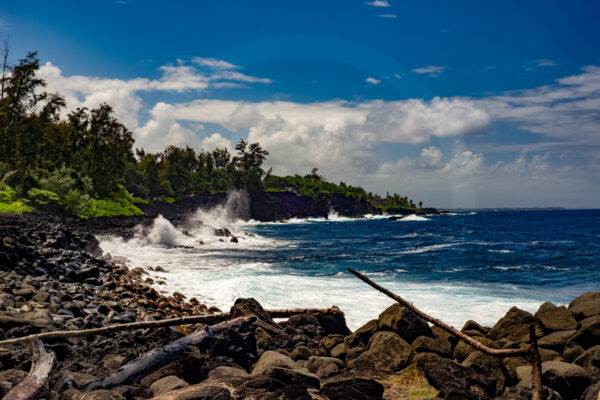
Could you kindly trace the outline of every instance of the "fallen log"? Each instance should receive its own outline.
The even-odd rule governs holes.
[[[155,349],[139,357],[124,365],[115,373],[100,381],[93,382],[87,386],[86,391],[97,389],[103,389],[118,385],[126,381],[131,378],[139,375],[151,368],[156,368],[169,363],[175,360],[181,356],[189,345],[195,345],[200,343],[206,338],[211,337],[220,332],[229,329],[240,329],[255,322],[256,317],[242,317],[230,321],[226,321],[212,326],[206,326],[202,329],[198,331],[185,336],[161,348]]]
[[[36,398],[36,396],[43,388],[47,381],[54,364],[56,358],[54,352],[46,352],[42,341],[38,338],[32,338],[30,341],[33,355],[32,360],[32,364],[30,372],[24,380],[10,390],[3,398],[3,400],[27,400]]]
[[[149,321],[118,324],[97,328],[79,330],[57,331],[41,333],[18,338],[8,339],[0,341],[0,346],[12,345],[27,342],[36,337],[42,340],[51,339],[58,339],[108,334],[121,331],[152,328],[171,326],[195,324],[214,324],[229,319],[230,313],[221,313],[219,314],[210,314],[196,315],[153,321]],[[297,309],[281,309],[265,310],[273,318],[288,318],[294,315],[305,313],[322,313],[338,309],[334,308],[321,309],[317,308],[301,308]]]

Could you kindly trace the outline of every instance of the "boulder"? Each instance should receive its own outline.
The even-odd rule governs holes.
[[[497,398],[497,400],[531,400],[531,389],[523,387],[508,387],[503,394],[502,397]],[[563,400],[563,398],[555,391],[545,386],[542,386],[542,399],[547,400]]]
[[[345,343],[341,343],[337,345],[332,349],[331,348],[330,355],[333,357],[340,358],[338,359],[345,360],[346,358],[348,353],[348,349]]]
[[[522,357],[503,357],[502,360],[504,365],[504,369],[507,375],[508,381],[511,384],[516,384],[518,381],[518,379],[516,371],[518,367],[529,365],[529,361]]]
[[[189,384],[183,380],[173,375],[170,375],[156,381],[150,385],[149,390],[150,395],[154,397],[159,396],[166,393],[189,386]]]
[[[384,332],[378,332],[370,339],[368,352],[373,358],[374,368],[380,371],[393,372],[401,370],[411,362],[415,354],[414,350],[407,342],[394,332],[382,331]]]
[[[596,315],[580,321],[578,329],[580,332],[571,339],[577,343],[585,349],[589,348],[600,343],[600,315]]]
[[[340,370],[344,367],[344,363],[340,359],[332,357],[323,357],[311,356],[308,360],[305,366],[309,371],[317,375],[321,379],[330,377],[331,376],[339,374]]]
[[[320,381],[319,377],[305,369],[298,368],[294,369],[279,367],[274,367],[269,370],[267,375],[276,382],[288,386],[293,385],[314,388],[320,388]]]
[[[238,298],[233,305],[230,310],[231,319],[245,316],[249,316],[254,315],[259,319],[270,324],[275,325],[274,321],[272,319],[269,314],[265,311],[258,301],[253,298]]]
[[[461,332],[462,332],[470,336],[486,336],[490,329],[491,328],[485,327],[476,322],[472,320],[468,320],[465,324],[461,330]]]
[[[339,334],[345,336],[351,333],[346,323],[345,317],[343,312],[336,307],[332,307],[332,308],[325,312],[321,312],[316,314],[318,321],[327,334]]]
[[[378,329],[378,320],[371,320],[361,327],[359,328],[350,335],[346,337],[344,341],[349,348],[367,345],[369,341],[372,336]]]
[[[578,344],[573,339],[578,335],[576,334],[566,342],[563,352],[563,356],[567,362],[572,362],[581,355],[585,352],[585,349]]]
[[[546,332],[563,331],[574,330],[577,326],[577,322],[570,311],[564,306],[560,306],[542,312],[538,311],[535,316]]]
[[[313,353],[308,347],[304,346],[298,346],[291,352],[290,357],[293,361],[300,360],[306,360],[313,355]]]
[[[433,333],[427,322],[412,311],[402,306],[398,303],[395,303],[379,315],[378,322],[378,329],[384,331],[391,331],[398,334],[405,340],[410,343],[419,336],[433,336]]]
[[[600,382],[597,382],[586,389],[582,395],[581,400],[598,400],[600,397]]]
[[[457,361],[461,362],[465,360],[472,352],[477,350],[462,340],[460,340],[454,349],[454,357]],[[493,347],[497,347],[494,341],[485,337],[477,337],[477,340],[486,345]]]
[[[321,389],[321,393],[329,399],[332,400],[378,400],[382,399],[384,388],[379,382],[370,379],[354,378],[350,378],[326,383]]]
[[[573,300],[569,305],[569,309],[575,318],[579,321],[596,315],[600,315],[600,292],[588,292]]]
[[[578,399],[581,395],[586,387],[590,384],[590,380],[586,374],[586,371],[581,367],[577,365],[556,360],[542,363],[542,384],[556,391],[565,399]],[[522,366],[517,368],[517,374],[519,378],[519,382],[518,386],[526,388],[531,388],[532,384],[532,371],[531,366]]]
[[[574,361],[574,363],[584,368],[593,383],[600,382],[600,344],[595,346],[594,346],[587,350],[580,356]]]
[[[570,399],[579,398],[586,387],[590,385],[590,379],[583,368],[577,365],[555,360],[542,363],[542,383],[547,386],[555,390],[565,399]]]
[[[424,374],[428,382],[440,392],[438,396],[447,399],[476,400],[487,400],[495,395],[496,389],[496,382],[492,382],[487,377],[476,372],[455,362],[432,353],[421,353],[414,358],[417,366]]]
[[[501,358],[487,355],[479,351],[473,351],[461,364],[461,365],[470,369],[470,370],[485,376],[493,382],[495,382],[495,395],[500,395],[503,391],[507,380],[504,371],[504,365]]]
[[[414,340],[412,344],[412,348],[418,353],[428,352],[437,354],[443,356],[450,356],[453,350],[452,345],[448,340],[440,338],[434,338],[426,336],[420,336]]]
[[[487,337],[493,340],[499,340],[505,338],[517,343],[523,343],[529,341],[529,330],[531,325],[536,323],[533,315],[516,307],[512,307],[505,316],[500,319],[488,333]]]
[[[293,369],[297,368],[295,362],[289,357],[278,352],[269,350],[263,353],[258,361],[254,366],[252,370],[252,375],[261,374],[266,374],[271,369],[276,367],[280,367]]]
[[[567,331],[557,331],[543,337],[538,340],[538,344],[540,347],[555,350],[562,353],[564,349],[566,342],[578,332],[575,330],[571,330]]]

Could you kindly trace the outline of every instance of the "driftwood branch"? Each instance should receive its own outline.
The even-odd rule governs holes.
[[[356,276],[364,282],[393,299],[405,307],[409,309],[427,321],[460,338],[473,347],[487,354],[497,356],[519,356],[528,355],[531,351],[527,348],[505,349],[496,349],[489,347],[447,324],[425,313],[417,308],[411,303],[405,300],[399,296],[384,288],[372,281],[364,275],[358,272],[353,269],[349,268],[348,271]]]
[[[27,342],[36,337],[42,340],[49,339],[57,339],[78,337],[100,335],[129,330],[153,328],[171,326],[194,324],[214,324],[229,319],[230,313],[221,313],[219,314],[209,314],[188,316],[162,320],[138,322],[110,325],[104,327],[80,330],[58,331],[48,332],[0,341],[0,346],[12,345]],[[273,318],[288,318],[294,315],[305,313],[320,313],[329,311],[333,309],[306,308],[298,309],[282,309],[264,310]]]
[[[229,329],[240,329],[254,322],[257,317],[242,317],[234,320],[222,322],[218,324],[210,326],[206,326],[202,329],[198,331],[185,336],[161,348],[154,349],[124,365],[115,373],[100,381],[94,382],[89,385],[85,390],[102,389],[114,386],[122,383],[126,381],[130,378],[141,374],[151,368],[156,368],[169,363],[181,356],[189,345],[195,345],[200,343],[206,338],[211,337],[220,332]]]
[[[46,383],[55,361],[55,354],[52,352],[46,352],[42,341],[38,338],[30,338],[33,356],[31,370],[25,379],[7,393],[2,400],[25,400],[34,399]]]
[[[535,333],[535,328],[532,324],[530,327],[530,338],[531,342],[529,350],[532,366],[532,400],[542,400],[541,394],[542,388],[542,370],[541,359],[538,348],[537,337]]]

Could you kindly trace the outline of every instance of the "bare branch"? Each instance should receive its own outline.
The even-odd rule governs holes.
[[[226,320],[230,318],[230,313],[221,313],[219,314],[212,314],[196,315],[153,321],[138,322],[110,325],[104,327],[80,330],[58,331],[48,332],[0,341],[0,346],[12,345],[27,342],[33,338],[46,339],[71,338],[76,337],[100,335],[129,330],[153,328],[171,326],[195,324],[212,324]],[[288,318],[294,315],[305,313],[321,313],[337,309],[333,308],[326,309],[312,308],[301,308],[299,309],[282,309],[264,310],[273,318]]]
[[[528,348],[506,349],[497,349],[491,348],[478,341],[449,325],[423,312],[407,301],[372,281],[364,275],[358,272],[353,269],[349,268],[349,272],[350,272],[369,285],[393,299],[405,307],[409,309],[427,321],[428,321],[463,340],[470,345],[479,350],[490,355],[499,356],[520,356],[529,354],[530,350]]]

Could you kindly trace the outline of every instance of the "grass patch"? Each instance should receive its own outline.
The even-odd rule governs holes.
[[[94,199],[89,199],[84,205],[78,216],[83,218],[111,217],[144,215],[142,211],[138,207],[131,203],[122,199],[117,200],[105,199],[96,200]]]
[[[420,400],[436,398],[438,391],[429,384],[421,370],[416,367],[416,365],[412,365],[403,370],[397,375],[390,375],[388,378],[380,381],[385,387],[384,399],[405,400]]]

